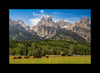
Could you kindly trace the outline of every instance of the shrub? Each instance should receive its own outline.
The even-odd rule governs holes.
[[[65,56],[65,54],[61,54],[61,56]]]
[[[72,54],[67,54],[67,56],[72,56]]]

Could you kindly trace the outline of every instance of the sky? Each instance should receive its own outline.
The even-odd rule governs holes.
[[[88,17],[90,21],[91,19],[91,9],[9,9],[9,18],[13,19],[11,20],[16,20],[14,21],[20,20],[24,21],[25,24],[29,26],[33,26],[37,24],[43,16],[48,14],[53,18],[51,19],[55,22],[62,20],[60,19],[64,19],[66,23],[67,22],[74,23],[75,21],[79,21],[80,20],[84,17]]]

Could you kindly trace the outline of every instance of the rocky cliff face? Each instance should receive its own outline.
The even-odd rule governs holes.
[[[25,24],[22,20],[18,20],[17,23],[18,24],[26,30],[30,30],[30,27]]]
[[[91,21],[86,17],[83,18],[78,22],[73,23],[76,25],[73,27],[73,31],[75,32],[83,38],[85,39],[89,42],[91,42]]]
[[[56,24],[60,29],[63,29],[72,30],[72,29],[74,26],[75,25],[68,22],[65,22],[63,18],[62,21],[61,19],[58,23],[57,21]]]
[[[78,22],[73,23],[77,26],[85,28],[91,28],[91,21],[86,17],[84,17]]]
[[[46,16],[42,16],[44,17],[39,21],[37,25],[32,27],[32,31],[33,30],[41,37],[49,38],[55,35],[56,33],[56,31],[58,28],[57,24],[56,26],[55,23],[50,16],[51,15],[44,15]]]
[[[74,24],[68,23],[70,22],[65,22],[64,19],[60,20],[60,21],[55,23],[50,16],[51,15],[44,15],[46,16],[42,16],[44,17],[39,21],[37,25],[32,27],[32,31],[33,29],[37,34],[38,36],[43,38],[46,39],[56,39],[54,40],[60,39],[58,40],[63,39],[64,39],[64,38],[72,40],[73,38],[73,40],[77,40],[78,41],[77,37],[80,37],[78,36],[82,37],[81,40],[82,38],[85,39],[84,42],[85,40],[90,43],[91,41],[91,33],[90,35],[91,31],[91,22],[87,17],[83,17],[79,22],[75,22]],[[59,36],[58,35],[58,34],[60,31],[58,30],[63,30]],[[67,32],[65,33],[63,35],[63,33],[64,32]],[[72,33],[73,31],[74,33],[75,34]],[[70,34],[71,35],[68,34],[69,32]],[[62,29],[66,29],[64,30]],[[71,31],[68,31],[69,30]]]
[[[40,40],[39,36],[32,30],[31,31],[29,26],[28,26],[21,20],[16,21],[9,19],[9,39],[12,40]]]
[[[9,25],[10,29],[13,27],[15,27],[21,30],[30,30],[30,27],[28,26],[21,20],[16,21],[9,19]]]
[[[77,42],[83,42],[88,43],[86,42],[90,43],[91,41],[91,21],[86,17],[82,18],[79,22],[75,22],[74,24],[68,23],[70,22],[65,22],[64,19],[60,20],[60,21],[55,23],[50,16],[51,15],[45,15],[35,26],[31,27],[28,26],[21,20],[16,21],[9,19],[9,33],[10,39],[17,40],[41,40],[45,39],[60,40],[65,40]]]

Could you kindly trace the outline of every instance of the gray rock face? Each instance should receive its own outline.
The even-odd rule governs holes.
[[[26,30],[30,30],[30,27],[25,24],[22,20],[18,20],[17,23],[18,24],[23,28]]]
[[[57,24],[56,26],[55,23],[50,16],[51,15],[44,15],[46,16],[42,16],[44,17],[39,21],[37,25],[32,27],[32,31],[33,29],[38,35],[38,36],[42,37],[49,38],[55,35],[56,33],[56,31],[58,28]]]
[[[24,22],[20,20],[16,21],[9,19],[9,39],[12,40],[39,40],[40,39],[38,35],[32,30],[29,29],[30,27],[24,24]],[[26,29],[27,27],[28,29],[29,30]]]
[[[51,15],[47,15],[43,16],[43,17],[37,24],[38,26],[45,25],[43,26],[53,27],[57,28],[57,25],[56,27],[55,23],[50,16]]]
[[[26,30],[30,30],[30,27],[28,26],[21,20],[16,21],[9,19],[9,27],[12,28],[12,26],[18,28],[19,29]]]
[[[84,17],[78,22],[73,23],[76,25],[73,27],[73,32],[75,32],[83,38],[87,40],[89,42],[91,42],[91,21],[86,17]]]
[[[48,27],[41,25],[43,26],[38,26],[39,29],[38,29],[36,33],[41,37],[49,38],[55,35],[56,33],[56,29],[53,27]]]
[[[85,23],[89,22],[89,19],[87,17],[83,17],[80,21],[80,23]]]
[[[64,22],[64,19],[63,19],[58,22],[56,22],[56,25],[59,26],[60,29],[63,29],[72,30],[72,29],[74,25],[75,24],[72,24],[68,22]]]
[[[13,20],[12,21],[9,17],[9,26],[12,25],[17,25],[17,22]]]
[[[21,20],[16,21],[9,19],[9,28],[10,34],[9,34],[11,38],[16,39],[16,38],[19,39],[23,39],[24,36],[24,40],[25,39],[29,38],[27,39],[30,40],[34,38],[34,40],[46,39],[61,40],[59,39],[64,40],[79,41],[85,42],[85,41],[90,43],[91,41],[91,21],[86,17],[82,18],[79,22],[75,22],[74,24],[68,23],[70,22],[65,22],[64,19],[60,20],[60,21],[55,23],[50,16],[51,15],[45,15],[35,26],[31,27],[28,26]]]
[[[90,35],[91,31],[90,29],[91,27],[91,21],[86,17],[82,18],[79,22],[75,22],[74,24],[68,23],[70,22],[65,22],[64,19],[60,20],[60,21],[55,23],[50,16],[51,15],[45,15],[38,23],[37,25],[32,27],[32,31],[33,29],[37,34],[39,37],[42,37],[46,39],[54,37],[56,35],[57,35],[58,30],[65,29],[67,30],[65,31],[70,30],[74,32],[89,42],[91,42],[91,33]]]
[[[85,28],[89,28],[90,30],[91,26],[91,21],[86,17],[84,17],[78,22],[73,23],[77,26],[79,26]]]

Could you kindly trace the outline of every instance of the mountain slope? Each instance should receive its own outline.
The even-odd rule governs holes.
[[[50,38],[54,36],[55,34],[56,36],[56,31],[58,28],[57,24],[56,26],[55,23],[49,15],[47,15],[43,16],[43,17],[37,24],[37,25],[32,27],[32,31],[33,29],[37,34],[38,36],[44,38],[45,37],[46,38]]]
[[[90,43],[91,41],[91,21],[86,17],[84,17],[78,22],[73,23],[76,25],[74,26],[72,31],[76,33],[81,36],[81,37],[85,39]]]
[[[68,22],[65,22],[63,18],[62,20],[61,20],[57,22],[56,23],[57,26],[61,29],[63,29],[72,30],[72,29],[74,25]]]
[[[79,22],[75,22],[74,24],[68,23],[70,22],[65,22],[64,20],[60,20],[60,21],[55,23],[50,16],[51,15],[46,15],[42,17],[42,18],[35,26],[31,27],[28,26],[21,20],[16,21],[9,19],[9,39],[12,40],[42,40],[46,39],[57,40],[64,40],[77,42],[90,43],[91,43],[91,21],[86,17],[82,18]]]
[[[63,29],[59,29],[61,30],[58,30],[56,35],[51,38],[53,40],[64,40],[76,42],[87,43],[88,43],[86,40],[74,32],[70,30]]]
[[[9,24],[9,39],[12,40],[40,40],[40,39],[36,33],[32,30],[27,30],[26,29],[26,27],[27,27],[29,29],[27,26],[25,27],[24,27],[17,23],[19,22],[15,21],[14,21],[10,19]]]

